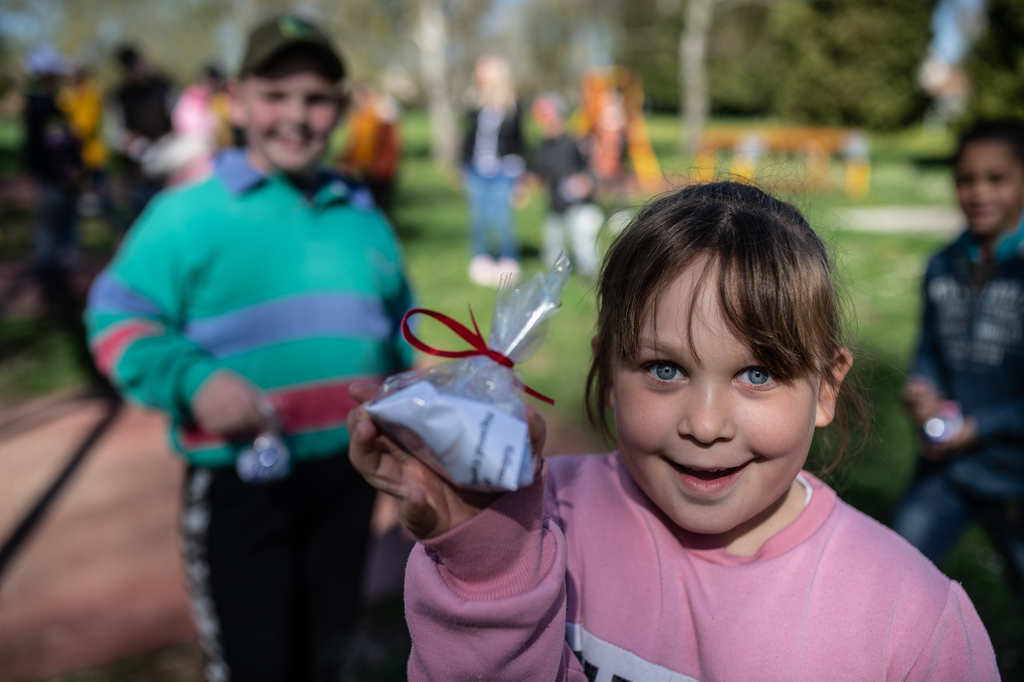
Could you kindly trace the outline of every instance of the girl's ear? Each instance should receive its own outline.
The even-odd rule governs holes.
[[[833,367],[833,382],[819,381],[817,401],[815,427],[823,427],[829,425],[834,420],[839,390],[843,380],[852,366],[853,357],[848,349],[842,347]]]

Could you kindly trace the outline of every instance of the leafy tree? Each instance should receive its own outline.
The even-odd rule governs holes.
[[[778,0],[641,0],[622,4],[623,38],[619,59],[644,77],[646,94],[656,109],[681,110],[683,117],[681,147],[691,154],[695,153],[709,113],[721,113],[754,115],[768,113],[773,95],[772,82],[777,51],[774,38],[764,30],[766,17]]]
[[[968,121],[984,118],[1024,117],[1024,11],[1019,0],[988,0],[987,27],[974,46],[964,65],[973,84],[966,117]]]
[[[783,119],[823,125],[854,125],[877,129],[894,129],[907,124],[923,114],[925,100],[916,83],[916,73],[928,46],[934,0],[789,0],[773,14],[773,31],[780,43],[779,73],[776,84],[775,110]]]
[[[771,112],[778,67],[778,39],[766,29],[772,9],[770,3],[721,0],[715,5],[707,41],[706,66],[711,113],[721,115],[763,115]],[[643,76],[646,96],[655,110],[676,112],[680,107],[679,40],[684,29],[685,3],[678,0],[632,0],[619,4],[620,12],[616,60]]]
[[[724,3],[712,26],[707,57],[708,82],[712,113],[719,115],[763,115],[771,112],[779,68],[779,47],[777,38],[767,29],[773,9],[770,5],[747,3]]]
[[[615,61],[637,72],[643,79],[645,95],[653,108],[659,111],[678,111],[680,96],[678,74],[678,41],[682,26],[683,9],[677,0],[631,0],[618,3],[616,22],[617,28]]]

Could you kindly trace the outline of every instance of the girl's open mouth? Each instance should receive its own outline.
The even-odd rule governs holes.
[[[723,494],[734,483],[739,479],[743,471],[750,462],[743,463],[737,467],[724,467],[720,469],[696,469],[668,460],[675,472],[680,483],[692,494],[702,496]]]
[[[702,480],[713,480],[731,475],[742,467],[734,467],[715,470],[701,470],[683,466],[677,464],[677,468],[684,473]]]

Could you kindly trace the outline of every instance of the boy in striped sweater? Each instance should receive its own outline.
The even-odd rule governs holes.
[[[207,680],[336,680],[346,639],[356,612],[373,492],[348,464],[345,416],[353,405],[346,388],[353,379],[380,379],[411,364],[411,350],[400,338],[398,323],[412,302],[396,238],[364,189],[317,168],[343,107],[344,63],[325,35],[304,20],[288,16],[264,23],[251,35],[238,82],[231,87],[233,122],[246,132],[247,147],[222,153],[209,180],[163,192],[147,207],[110,265],[93,284],[86,316],[95,362],[128,399],[169,413],[173,446],[188,461],[182,528],[195,619],[208,660]],[[239,454],[268,432],[280,439],[293,462],[286,478],[248,483],[235,470]]]

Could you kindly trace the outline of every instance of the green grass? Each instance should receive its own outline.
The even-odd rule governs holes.
[[[823,192],[808,193],[801,185],[802,164],[795,159],[772,159],[760,170],[759,183],[780,189],[804,210],[834,251],[840,265],[841,286],[853,309],[850,340],[857,357],[856,368],[871,404],[871,431],[865,443],[829,478],[846,500],[880,520],[887,520],[911,474],[914,462],[914,437],[899,407],[898,395],[917,334],[920,278],[928,255],[942,244],[932,237],[854,233],[842,227],[836,211],[854,203],[842,193],[842,166],[834,162]],[[456,178],[443,175],[430,161],[426,117],[410,111],[403,124],[404,155],[394,215],[395,228],[404,246],[409,272],[423,306],[439,310],[468,324],[467,304],[471,306],[485,332],[489,325],[495,292],[473,286],[468,281],[467,209]],[[580,429],[582,424],[582,399],[595,311],[592,285],[574,276],[563,297],[563,307],[546,343],[522,369],[526,383],[556,400],[556,407],[538,406],[552,423]],[[953,205],[953,197],[947,169],[935,162],[949,155],[952,143],[948,136],[919,128],[895,135],[873,136],[873,182],[865,204]],[[1024,622],[1013,608],[1000,559],[980,529],[974,528],[965,537],[942,568],[963,583],[985,621],[998,653],[1005,680],[1024,680]],[[74,365],[74,342],[58,329],[23,320],[0,324],[0,395],[39,393],[82,381],[84,373]],[[539,271],[540,226],[546,205],[538,193],[516,212],[527,273]],[[685,173],[689,161],[677,151],[678,131],[673,117],[655,117],[649,125],[653,142],[666,172]],[[425,319],[420,332],[426,343],[445,348],[464,348],[464,343],[440,325]],[[104,238],[98,231],[89,238],[99,248]],[[7,134],[0,125],[0,147]]]
[[[80,386],[86,383],[88,375],[83,366],[80,341],[74,329],[52,320],[18,319],[0,320],[0,403],[11,403],[27,397]]]

